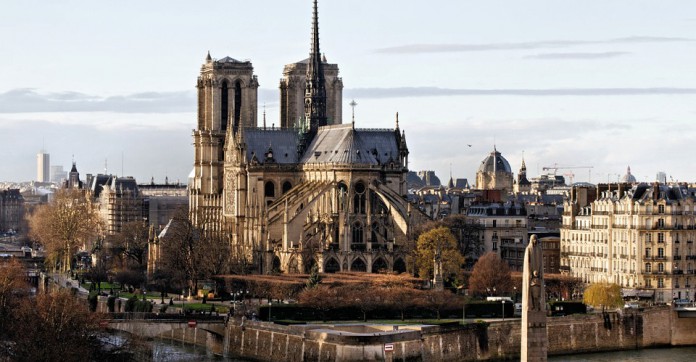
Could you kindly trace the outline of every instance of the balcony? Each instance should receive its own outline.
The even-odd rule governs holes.
[[[687,255],[686,258],[686,260],[696,260],[696,255]]]
[[[680,255],[675,255],[674,257],[673,255],[673,260],[682,260],[682,256]]]
[[[674,269],[673,274],[676,275],[680,275],[684,274],[683,270],[679,269]]]

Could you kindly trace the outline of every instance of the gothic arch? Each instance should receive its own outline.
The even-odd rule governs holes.
[[[397,258],[394,262],[393,270],[398,273],[402,273],[406,272],[406,265],[402,258]]]
[[[287,180],[285,180],[282,184],[282,192],[283,196],[285,194],[292,189],[292,185],[291,181]]]
[[[372,264],[372,268],[371,272],[373,273],[377,273],[382,272],[390,270],[389,269],[388,263],[381,257],[379,257],[374,260]]]
[[[362,272],[366,272],[367,270],[367,266],[364,260],[360,257],[356,257],[351,264],[350,270],[353,271]]]
[[[292,274],[299,274],[300,270],[299,269],[298,262],[296,256],[292,255],[294,256],[291,256],[288,262],[287,273]]]
[[[270,180],[265,182],[264,191],[264,196],[267,197],[271,197],[271,198],[275,197],[275,183],[272,181]]]
[[[363,180],[359,180],[354,183],[353,190],[353,213],[358,214],[365,214],[366,212],[367,187],[365,182]]]
[[[360,221],[356,221],[356,222],[352,224],[351,230],[352,234],[352,243],[356,244],[360,244],[364,243],[364,232],[362,224]]]
[[[340,266],[338,262],[334,257],[330,257],[326,263],[325,262],[324,272],[327,273],[332,273],[339,272],[340,270]]]
[[[307,261],[304,264],[304,272],[308,274],[309,273],[311,272],[312,266],[313,268],[316,264],[316,260],[312,257],[309,257]]]
[[[272,262],[272,273],[278,273],[282,272],[281,267],[281,263],[280,258],[276,255],[274,255]]]

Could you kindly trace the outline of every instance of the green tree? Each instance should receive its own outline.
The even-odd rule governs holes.
[[[39,206],[29,218],[30,231],[29,235],[43,246],[46,252],[47,260],[53,266],[60,265],[59,270],[65,272],[70,269],[72,256],[81,248],[89,249],[93,238],[99,234],[102,229],[102,222],[94,205],[88,193],[82,190],[73,190],[69,189],[56,192],[53,201],[47,204]]]
[[[416,265],[419,277],[432,279],[433,275],[435,255],[439,251],[443,269],[443,278],[450,280],[456,278],[462,274],[461,266],[464,262],[464,258],[459,251],[456,239],[447,227],[439,227],[423,233],[419,236],[416,249]]]
[[[481,295],[492,294],[494,290],[496,294],[500,295],[505,293],[509,293],[513,288],[513,284],[510,271],[507,262],[501,259],[497,253],[490,252],[483,255],[474,266],[473,270],[469,279],[469,289],[473,294]]]
[[[618,284],[601,282],[603,283],[594,283],[590,285],[585,289],[583,299],[584,303],[596,307],[601,307],[603,312],[608,308],[617,308],[623,306],[624,303],[621,294],[621,288]]]
[[[322,279],[322,278],[319,272],[318,264],[314,264],[311,269],[306,285],[307,288],[312,288],[320,284]]]

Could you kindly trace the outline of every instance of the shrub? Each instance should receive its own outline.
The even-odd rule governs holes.
[[[107,300],[107,304],[108,312],[112,313],[115,312],[115,303],[117,298],[114,296],[109,296]]]
[[[138,296],[133,295],[135,296],[130,297],[126,302],[124,309],[125,312],[132,312],[136,311],[135,309],[136,303],[140,302],[139,301],[137,297]]]
[[[98,300],[98,295],[95,293],[90,293],[88,297],[89,309],[91,312],[95,312],[97,308]]]

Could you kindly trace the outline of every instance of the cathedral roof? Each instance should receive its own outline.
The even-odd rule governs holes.
[[[302,158],[301,163],[330,163],[353,164],[367,164],[378,165],[399,160],[399,149],[394,131],[385,129],[380,130],[370,129],[354,129],[351,124],[321,127]]]
[[[483,160],[477,172],[501,172],[512,173],[511,168],[507,160],[494,148],[493,152]]]
[[[250,160],[255,156],[262,163],[265,158],[265,154],[271,146],[273,150],[273,158],[277,164],[294,164],[298,163],[297,148],[299,135],[296,129],[286,128],[263,129],[261,128],[245,128],[243,132],[246,147],[247,159]]]

